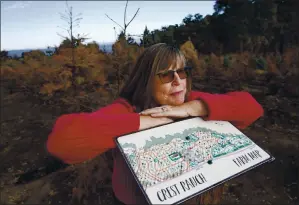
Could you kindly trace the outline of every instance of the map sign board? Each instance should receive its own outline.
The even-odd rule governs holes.
[[[144,194],[149,204],[179,204],[220,184],[228,180],[246,172],[266,162],[272,161],[275,159],[256,144],[249,138],[230,123],[225,121],[205,121],[198,117],[195,117],[165,125],[121,136],[116,138],[116,142],[122,154],[139,186]]]

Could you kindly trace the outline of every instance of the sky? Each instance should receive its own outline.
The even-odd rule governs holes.
[[[28,49],[37,49],[58,46],[63,39],[57,33],[66,36],[67,32],[62,28],[67,28],[68,24],[62,19],[60,14],[65,14],[66,8],[66,1],[1,1],[1,50]],[[143,33],[146,25],[150,31],[169,25],[180,24],[187,15],[199,13],[204,16],[213,13],[213,6],[215,1],[129,1],[127,9],[127,22],[129,22],[139,7],[140,9],[137,15],[126,30],[128,34],[138,35]],[[75,34],[87,34],[90,39],[86,42],[95,41],[99,43],[110,43],[115,41],[116,37],[114,26],[118,35],[121,30],[121,28],[106,17],[106,14],[122,26],[124,22],[124,9],[127,1],[68,1],[68,5],[73,7],[73,12],[76,16],[81,13],[82,20],[80,22],[80,27],[75,27]]]

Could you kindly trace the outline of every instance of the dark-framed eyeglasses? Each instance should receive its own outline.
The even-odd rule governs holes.
[[[170,70],[155,74],[158,75],[162,83],[169,83],[173,81],[175,77],[175,73],[177,73],[181,80],[182,79],[186,79],[191,73],[191,69],[193,68],[189,67],[183,67],[185,68],[181,68],[176,70]]]

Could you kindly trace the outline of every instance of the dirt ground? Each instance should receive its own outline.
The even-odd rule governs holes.
[[[109,152],[90,162],[74,166],[68,166],[53,158],[46,152],[45,145],[46,140],[57,117],[62,114],[70,111],[66,111],[66,107],[51,105],[43,105],[42,101],[30,97],[25,93],[10,93],[2,87],[1,92],[1,122],[0,155],[0,203],[9,204],[95,204],[114,204],[114,200],[111,185],[111,160]],[[297,94],[297,90],[291,89],[277,80],[269,80],[261,82],[239,83],[235,84],[217,80],[208,79],[204,82],[194,83],[194,89],[212,92],[223,92],[236,89],[245,89],[252,93],[265,109],[265,116],[260,119],[243,132],[264,149],[268,151],[277,159],[273,162],[266,164],[225,183],[226,189],[221,204],[287,204],[292,205],[299,204],[299,98]],[[100,98],[92,97],[94,101],[101,102]],[[98,103],[98,107],[103,106],[104,102]],[[91,176],[86,173],[96,173]]]

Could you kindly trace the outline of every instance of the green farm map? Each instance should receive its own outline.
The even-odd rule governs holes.
[[[181,133],[176,133],[172,135],[167,135],[163,137],[151,137],[142,148],[137,148],[134,143],[122,143],[121,146],[127,158],[135,172],[140,182],[145,188],[155,185],[183,174],[197,168],[210,160],[217,160],[217,158],[224,157],[230,154],[255,144],[250,139],[243,134],[235,134],[219,133],[213,130],[211,130],[204,128],[199,127],[185,130]]]

